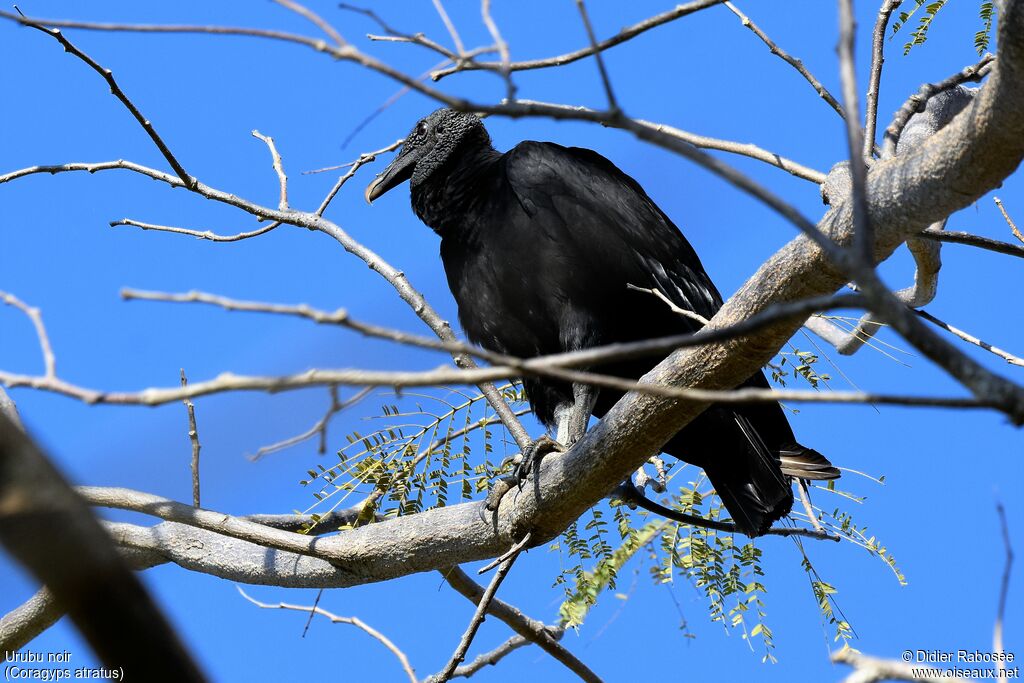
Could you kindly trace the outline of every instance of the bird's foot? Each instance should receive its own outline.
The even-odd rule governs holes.
[[[501,478],[492,486],[481,510],[481,515],[486,519],[487,512],[495,512],[505,494],[514,487],[521,489],[529,478],[530,474],[539,469],[539,463],[546,454],[553,452],[564,452],[567,448],[547,435],[543,435],[529,445],[521,455],[513,471],[512,475]]]

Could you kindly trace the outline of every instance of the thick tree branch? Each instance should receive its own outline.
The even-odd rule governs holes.
[[[203,677],[167,621],[123,560],[87,506],[71,489],[27,435],[5,413],[0,410],[0,540],[9,552],[51,591],[106,667],[150,680],[203,681]],[[35,618],[47,608],[37,605]]]
[[[42,587],[26,602],[0,618],[0,650],[9,651],[19,650],[65,615],[65,610],[61,607],[48,589]]]
[[[950,680],[946,678],[917,676],[911,666],[900,661],[882,659],[865,655],[849,647],[845,647],[831,656],[833,662],[846,664],[856,669],[843,683],[876,683],[889,680],[902,681],[910,681],[916,683],[941,683]]]

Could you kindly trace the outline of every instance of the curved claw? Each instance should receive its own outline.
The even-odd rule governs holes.
[[[501,500],[513,487],[517,487],[521,490],[524,484],[544,456],[552,452],[565,452],[565,446],[546,435],[542,435],[523,451],[521,459],[517,462],[512,475],[499,479],[492,487],[479,511],[480,516],[484,523],[488,522],[488,513],[496,513]]]
[[[566,452],[565,446],[546,435],[542,435],[524,450],[522,459],[512,474],[517,478],[520,489],[527,480],[529,476],[545,455],[552,452]]]

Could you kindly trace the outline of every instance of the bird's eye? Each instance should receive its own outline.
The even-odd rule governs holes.
[[[426,134],[427,128],[426,124],[422,122],[417,125],[417,136],[423,136]]]

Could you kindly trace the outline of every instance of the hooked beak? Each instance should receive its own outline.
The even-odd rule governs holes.
[[[376,199],[411,177],[417,160],[416,155],[403,150],[367,187],[365,193],[366,202],[371,204]]]

